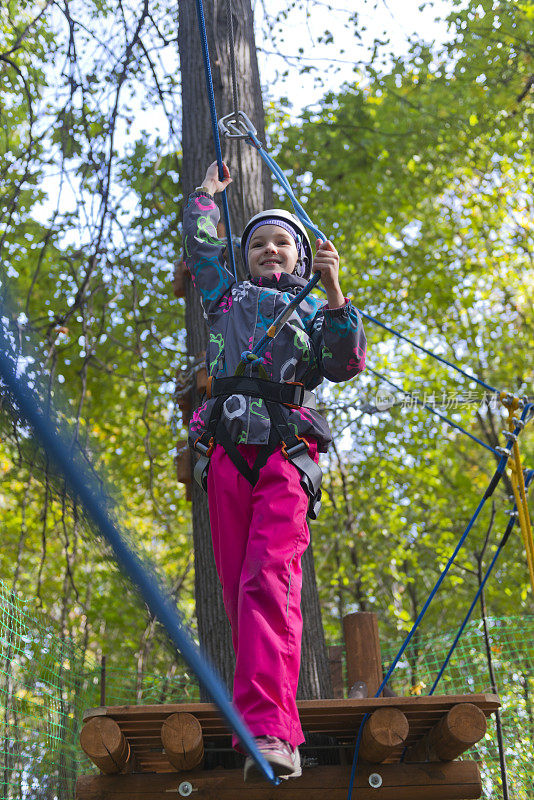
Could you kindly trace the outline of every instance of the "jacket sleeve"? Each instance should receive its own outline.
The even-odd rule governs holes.
[[[227,270],[223,258],[226,242],[217,237],[217,226],[220,216],[219,210],[212,197],[206,193],[194,192],[190,195],[184,211],[183,226],[183,246],[186,265],[191,274],[193,283],[200,295],[204,309],[208,315],[217,307],[223,295],[225,295],[235,280],[234,276]]]
[[[356,308],[351,303],[348,299],[343,307],[333,309],[323,306],[316,316],[313,327],[314,331],[313,338],[318,363],[321,374],[330,381],[337,382],[348,380],[363,371],[365,367],[366,347],[366,339],[361,318]]]

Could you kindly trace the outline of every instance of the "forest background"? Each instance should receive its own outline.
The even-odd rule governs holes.
[[[176,372],[189,368],[184,331],[184,301],[172,296],[172,272],[181,255],[181,119],[176,8],[160,2],[4,2],[0,8],[0,244],[1,288],[20,368],[41,394],[44,407],[53,402],[71,434],[112,488],[122,526],[157,565],[192,632],[196,631],[190,506],[174,472],[175,441],[186,435],[173,401]],[[318,226],[330,234],[342,256],[342,286],[358,307],[497,388],[532,397],[534,321],[532,126],[534,5],[530,2],[422,2],[420,14],[441,14],[440,39],[426,42],[415,19],[402,55],[384,38],[365,35],[366,20],[401,13],[385,0],[365,0],[345,12],[327,2],[310,1],[303,13],[323,13],[330,29],[310,32],[312,42],[275,57],[263,79],[269,146]],[[323,514],[312,527],[318,588],[327,642],[340,641],[342,615],[355,609],[377,611],[384,644],[397,645],[413,622],[484,491],[496,466],[495,456],[426,411],[378,376],[394,381],[492,446],[504,445],[502,409],[470,381],[367,322],[370,370],[349,383],[324,389],[321,396],[336,442],[326,458]],[[92,658],[107,654],[110,671],[171,677],[181,669],[165,638],[68,497],[62,484],[5,401],[2,408],[0,454],[2,533],[0,577],[12,596],[34,603]],[[459,623],[476,590],[482,551],[487,561],[506,526],[511,505],[509,480],[503,479],[424,622],[428,636]],[[488,613],[497,618],[528,617],[533,611],[522,537],[515,531],[486,591]],[[269,53],[287,52],[294,2],[273,12],[257,3],[258,39]],[[524,465],[534,467],[534,439],[528,427],[521,438]],[[290,86],[297,75],[308,81],[309,105]],[[413,691],[423,691],[415,663],[408,679]],[[521,674],[524,696],[532,697],[532,674]]]

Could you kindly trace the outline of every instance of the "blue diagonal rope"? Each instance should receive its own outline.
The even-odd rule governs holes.
[[[252,734],[228,698],[226,688],[214,671],[203,658],[199,650],[183,629],[177,611],[159,584],[156,574],[147,570],[139,558],[128,546],[106,510],[102,492],[96,488],[87,466],[75,460],[70,449],[65,444],[48,417],[40,411],[37,398],[15,373],[9,355],[11,350],[2,319],[3,312],[0,307],[0,376],[11,393],[22,416],[34,432],[48,456],[57,465],[70,489],[112,548],[119,566],[137,588],[149,609],[165,628],[171,640],[211,697],[231,729],[235,731],[243,747],[255,761],[262,774],[275,786],[280,782],[258,749]]]
[[[396,384],[385,376],[366,365],[366,369],[377,377],[412,399],[419,405],[440,418],[450,426],[458,430],[497,456],[501,455],[492,447],[466,430],[458,424],[451,420],[445,415],[438,411],[430,405],[416,398],[414,394],[409,391],[404,389]]]
[[[262,353],[266,345],[270,343],[294,311],[320,281],[320,273],[316,272],[298,294],[283,310],[273,322],[269,329],[256,344],[250,353],[243,353],[242,362],[247,360],[247,357],[257,357]],[[264,149],[252,130],[249,130],[249,135],[264,161],[268,165],[287,193],[297,216],[304,225],[313,232],[316,238],[326,241],[327,237],[319,228],[315,226],[296,197],[287,179],[277,164]]]
[[[312,223],[307,213],[297,199],[287,179],[279,166],[266,150],[253,131],[249,129],[247,141],[255,147],[264,161],[270,168],[288,195],[297,215],[306,226],[315,233],[318,238],[326,238]],[[458,372],[493,393],[498,393],[498,390],[439,355],[410,339],[398,331],[386,325],[370,315],[358,309],[361,316],[378,325],[389,332]]]
[[[471,380],[482,386],[492,393],[498,393],[499,390],[491,386],[480,379],[464,370],[446,359],[405,336],[401,333],[381,322],[372,316],[361,311],[359,312],[364,318],[369,320],[401,339],[446,365],[450,367]]]
[[[204,14],[202,0],[196,0],[197,13],[202,50],[206,83],[211,119],[213,136],[216,152],[216,157],[219,173],[219,179],[223,180],[224,176],[222,152],[220,142],[214,92]],[[227,249],[230,261],[230,265],[236,280],[238,280],[233,245],[230,217],[226,189],[222,193],[222,200],[226,231]]]
[[[498,466],[477,508],[448,561],[431,591],[427,600],[400,648],[374,697],[379,697],[422,621],[429,607],[465,542],[487,499],[492,495],[502,476],[508,459],[511,454],[512,442],[511,440],[504,449],[507,453],[501,456]],[[359,751],[359,744],[366,719],[365,716],[360,725],[357,737],[348,790],[348,800],[351,800],[355,777]],[[521,424],[516,427],[514,432],[516,436],[522,429],[524,420],[528,414],[528,405],[523,411]]]
[[[471,605],[460,627],[432,686],[428,695],[433,695],[445,671],[468,622],[498,559],[512,531],[517,519],[514,513],[517,509],[515,502],[512,514],[505,531],[488,568],[478,589]],[[525,480],[525,485],[527,489],[534,474],[534,470],[530,470],[528,476]]]

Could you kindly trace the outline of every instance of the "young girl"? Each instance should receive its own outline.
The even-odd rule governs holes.
[[[210,331],[207,359],[209,378],[207,398],[195,412],[190,423],[190,442],[201,455],[195,473],[207,489],[215,561],[231,626],[236,660],[233,700],[257,740],[258,747],[278,775],[285,778],[302,775],[298,747],[304,740],[296,704],[302,633],[301,596],[301,558],[310,540],[305,517],[316,510],[320,479],[316,452],[325,452],[332,438],[326,420],[316,412],[313,391],[325,377],[332,381],[344,381],[364,370],[366,342],[359,314],[340,290],[338,253],[332,243],[317,241],[315,259],[304,227],[296,217],[281,209],[266,210],[249,221],[242,236],[242,254],[249,273],[247,280],[238,283],[222,261],[225,242],[217,238],[218,209],[212,198],[232,181],[226,164],[221,182],[216,162],[207,169],[203,184],[190,195],[184,214],[184,252],[194,285],[199,292]],[[328,302],[308,295],[264,352],[262,359],[250,361],[235,374],[244,352],[251,351],[281,311],[306,284],[312,271],[319,271]],[[258,776],[251,758],[245,759],[245,781]]]

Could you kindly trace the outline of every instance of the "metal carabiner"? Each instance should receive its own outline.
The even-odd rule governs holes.
[[[221,133],[228,139],[246,139],[250,137],[250,131],[256,136],[257,132],[251,121],[243,111],[239,111],[236,113],[231,113],[221,118],[218,122],[218,126]]]

